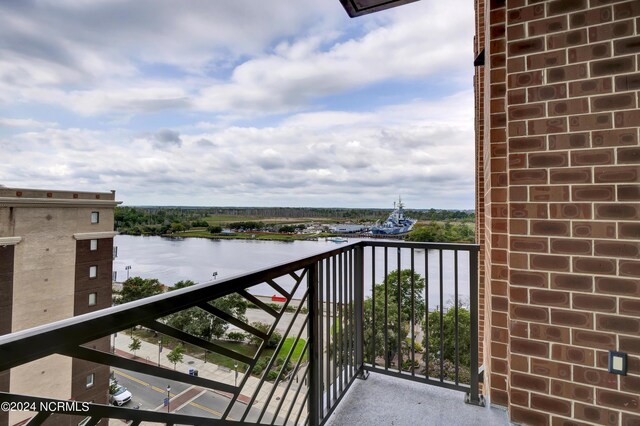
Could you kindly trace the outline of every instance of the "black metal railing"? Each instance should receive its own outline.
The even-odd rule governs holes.
[[[141,410],[91,403],[87,412],[79,413],[62,405],[43,404],[61,401],[41,395],[33,396],[0,392],[0,402],[37,403],[28,424],[41,424],[52,415],[83,415],[88,426],[107,418],[130,420],[136,425],[143,421],[173,424],[298,424],[321,425],[327,420],[355,379],[373,371],[466,392],[470,403],[479,404],[478,379],[477,245],[361,241],[319,254],[236,277],[198,285],[0,337],[0,372],[52,355],[57,354],[135,372],[214,391],[226,408],[212,417],[201,417],[173,412]],[[142,327],[195,348],[225,356],[241,366],[242,380],[190,374],[152,363],[95,349],[86,344],[135,327]],[[168,325],[165,317],[196,307],[261,342],[251,356]],[[209,303],[232,294],[240,295],[272,319],[265,331],[243,317],[236,317]],[[254,296],[251,289],[267,285],[284,303],[276,307]],[[283,336],[273,341],[278,332]]]

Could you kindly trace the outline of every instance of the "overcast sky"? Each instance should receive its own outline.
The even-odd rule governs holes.
[[[117,190],[117,199],[128,205],[284,206],[390,207],[400,194],[408,208],[474,208],[473,64],[473,1],[424,1],[350,20],[337,0],[172,0],[9,0],[0,2],[0,183],[5,186],[100,191]]]

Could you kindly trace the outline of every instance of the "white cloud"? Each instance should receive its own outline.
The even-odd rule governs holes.
[[[12,118],[4,118],[0,117],[0,127],[4,126],[4,127],[27,128],[33,128],[54,127],[58,124],[54,122],[44,122],[36,120],[29,118],[24,119]]]
[[[14,185],[22,181],[65,187],[117,188],[121,198],[130,204],[153,203],[175,204],[175,197],[183,197],[181,202],[189,204],[218,204],[218,198],[234,200],[233,204],[254,204],[258,201],[272,205],[314,205],[347,203],[352,206],[384,205],[400,193],[409,205],[416,207],[452,207],[467,208],[472,205],[473,173],[473,131],[471,109],[459,107],[472,102],[471,93],[465,92],[439,102],[388,106],[360,116],[355,124],[345,126],[341,120],[309,120],[310,114],[291,117],[280,125],[268,128],[234,127],[183,134],[171,129],[160,129],[150,136],[129,136],[121,132],[101,132],[76,129],[51,129],[20,134],[9,140],[21,145],[25,151],[0,174],[0,181]],[[159,154],[158,147],[172,149],[171,153]],[[339,117],[340,111],[327,111],[327,115]],[[436,109],[440,113],[435,119],[429,115]],[[414,119],[414,126],[406,126],[406,120]],[[157,195],[149,188],[163,188]]]
[[[275,0],[268,2],[235,1],[222,3],[182,2],[179,9],[170,1],[149,2],[47,3],[36,9],[31,2],[0,7],[0,37],[6,40],[0,47],[0,102],[20,101],[56,104],[82,115],[188,109],[229,113],[234,111],[266,114],[296,111],[309,106],[313,99],[363,87],[390,79],[419,78],[459,69],[463,64],[470,64],[472,28],[468,26],[473,9],[452,12],[452,5],[440,2],[422,2],[409,6],[411,13],[396,13],[369,19],[370,30],[357,38],[346,38],[336,24],[350,24],[337,3],[308,1],[301,4]],[[231,72],[229,80],[212,77],[222,70]],[[168,77],[159,70],[173,66],[175,76]],[[271,44],[286,37],[272,49]],[[454,72],[452,78],[462,78]]]
[[[452,78],[470,75],[470,65],[467,72],[456,71],[471,63],[471,28],[464,29],[473,11],[451,14],[451,6],[438,2],[424,2],[414,15],[393,20],[386,26],[377,27],[360,38],[332,44],[328,50],[322,50],[323,41],[318,35],[300,39],[294,43],[284,43],[279,45],[272,54],[247,61],[235,68],[229,82],[215,84],[201,91],[193,103],[199,108],[205,110],[237,110],[289,112],[305,106],[314,98],[351,90],[390,79],[425,77],[453,70]]]
[[[27,0],[0,3],[0,118],[0,125],[9,129],[0,133],[0,157],[11,155],[12,162],[0,169],[0,181],[7,185],[116,191],[127,204],[181,204],[386,206],[400,193],[410,207],[470,208],[473,204],[473,97],[471,93],[473,2],[420,2],[355,20],[348,19],[338,1],[290,0],[214,2],[154,0],[127,1],[121,0]],[[412,93],[367,94],[367,88],[393,90],[394,84],[417,87]],[[333,97],[341,97],[344,104],[337,104]]]

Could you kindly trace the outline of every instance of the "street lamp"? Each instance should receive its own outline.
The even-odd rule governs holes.
[[[234,386],[237,387],[238,370],[238,366],[237,362],[234,362],[235,375],[234,382]]]
[[[217,278],[218,273],[216,270],[212,275],[214,280]]]
[[[127,272],[127,280],[129,279],[131,267],[130,265],[129,265],[125,267],[125,269]]]
[[[166,389],[167,391],[167,412],[170,413],[170,392],[171,388],[168,384]]]

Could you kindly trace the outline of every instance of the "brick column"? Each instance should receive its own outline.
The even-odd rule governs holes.
[[[625,425],[640,421],[640,223],[640,148],[638,144],[640,71],[640,1],[598,0],[506,1],[506,40],[493,33],[488,45],[506,49],[506,106],[508,194],[508,250],[493,246],[488,258],[493,268],[508,260],[508,302],[492,287],[493,314],[504,321],[502,309],[509,307],[508,331],[492,323],[492,360],[498,360],[494,349],[508,344],[509,415],[513,423],[567,425],[573,420],[598,424]],[[492,195],[490,219],[486,219],[492,243],[502,244],[503,208]],[[608,350],[628,352],[629,374],[621,377],[607,372]],[[504,402],[496,379],[505,366],[492,362],[492,395],[494,402]],[[491,110],[491,133],[502,134],[502,117]],[[491,166],[500,167],[505,158],[501,153],[491,153]],[[503,188],[502,181],[494,179],[486,195]]]
[[[490,314],[486,300],[486,266],[484,261],[485,255],[485,214],[484,195],[485,191],[484,174],[484,102],[485,93],[484,88],[484,66],[480,65],[475,67],[474,85],[476,89],[474,98],[475,116],[475,132],[476,136],[475,147],[476,171],[476,185],[475,189],[476,199],[475,209],[476,215],[476,224],[475,228],[476,242],[480,247],[479,253],[478,290],[478,307],[479,319],[478,323],[479,331],[478,337],[479,341],[479,354],[478,358],[481,365],[489,365],[488,352],[483,349],[489,344],[489,335],[486,331],[489,323],[488,318]],[[476,35],[474,39],[474,57],[484,53],[485,33],[485,23],[484,2],[475,2],[476,16]],[[483,386],[483,393],[487,387]]]
[[[484,239],[483,246],[485,278],[484,282],[485,298],[485,321],[484,325],[486,346],[484,355],[486,368],[485,381],[488,396],[492,404],[508,405],[508,347],[509,343],[508,322],[508,248],[507,241],[508,223],[506,149],[507,135],[505,105],[507,64],[505,51],[506,41],[505,25],[506,9],[504,0],[485,1],[485,25],[480,28],[479,37],[485,36],[484,44],[485,52],[484,81],[485,86],[483,102],[483,151],[482,164],[484,174],[482,184],[484,200]]]

